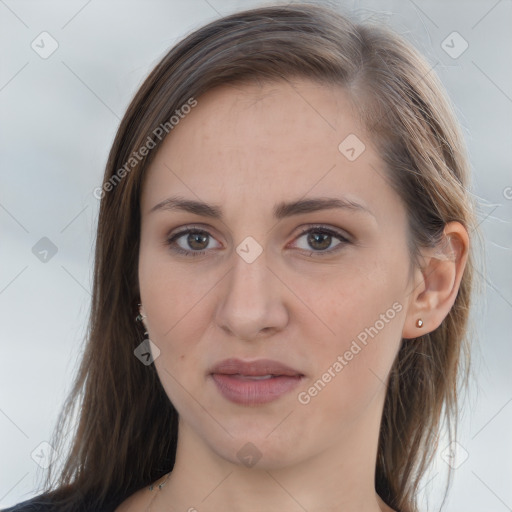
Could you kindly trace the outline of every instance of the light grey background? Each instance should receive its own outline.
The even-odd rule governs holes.
[[[95,228],[99,204],[91,192],[100,185],[107,155],[120,119],[137,87],[166,51],[186,33],[224,14],[265,4],[257,1],[199,0],[167,1],[42,1],[0,0],[0,36],[2,55],[0,67],[1,149],[0,223],[1,227],[0,306],[2,337],[0,367],[0,508],[34,496],[43,471],[30,456],[50,435],[82,350],[90,298]],[[481,204],[479,215],[485,238],[487,268],[480,266],[486,287],[477,308],[474,361],[476,377],[464,406],[452,489],[444,511],[512,511],[512,349],[509,320],[512,316],[511,267],[512,229],[511,117],[512,7],[510,0],[454,1],[338,1],[348,13],[383,20],[415,44],[427,57],[449,91],[464,130],[474,170],[474,190]],[[434,469],[422,487],[423,510],[435,510],[447,465],[445,445],[441,445]],[[56,51],[45,60],[30,47],[34,40],[43,52],[40,33],[46,31],[59,43]],[[59,251],[44,264],[31,250],[42,237],[48,237]],[[444,50],[458,53],[465,42],[452,32],[457,31],[469,47],[455,59]],[[45,39],[45,50],[50,48],[50,39]]]

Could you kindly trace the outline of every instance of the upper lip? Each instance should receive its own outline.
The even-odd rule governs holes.
[[[229,358],[218,363],[212,368],[211,373],[214,374],[222,374],[231,375],[238,374],[246,376],[260,376],[273,375],[277,376],[281,375],[288,376],[303,376],[302,373],[284,364],[277,361],[266,359],[260,359],[252,361],[246,361],[234,358]]]

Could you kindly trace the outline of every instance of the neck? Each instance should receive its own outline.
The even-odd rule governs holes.
[[[176,461],[169,479],[151,510],[216,512],[220,510],[243,512],[266,511],[293,512],[306,510],[310,512],[377,512],[393,512],[375,492],[374,481],[380,415],[374,414],[374,418],[356,423],[340,434],[328,449],[304,460],[284,466],[257,463],[253,468],[245,466],[220,456],[184,422],[180,422]]]

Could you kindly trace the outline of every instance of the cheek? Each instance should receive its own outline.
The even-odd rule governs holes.
[[[316,340],[311,345],[311,356],[314,361],[313,377],[307,383],[305,402],[309,399],[322,405],[319,415],[340,414],[340,410],[350,416],[357,415],[358,411],[366,406],[384,385],[400,345],[405,312],[401,287],[403,266],[381,261],[361,261],[359,266],[347,266],[347,270],[330,275],[329,284],[323,283],[313,289],[309,287],[308,303],[312,304],[322,323],[315,321],[303,326],[303,331],[310,333],[304,338]]]
[[[141,251],[139,262],[139,281],[141,300],[147,316],[146,323],[150,339],[159,347],[160,355],[155,361],[155,365],[167,391],[167,386],[177,387],[176,378],[179,383],[186,377],[187,370],[197,365],[195,354],[195,340],[201,339],[201,318],[205,319],[206,296],[214,283],[212,277],[205,274],[204,279],[199,279],[175,266],[171,266],[167,260],[155,251]]]
[[[148,249],[141,251],[139,261],[139,282],[141,299],[148,317],[147,322],[151,336],[165,345],[179,345],[179,341],[184,338],[183,331],[193,334],[193,329],[199,327],[196,321],[190,320],[200,309],[204,318],[208,301],[208,297],[220,277],[206,268],[199,270],[197,266],[182,264],[171,263],[170,258],[160,251]]]
[[[311,313],[307,318],[307,323],[319,333],[317,338],[322,348],[332,347],[339,351],[347,341],[355,338],[360,334],[363,339],[365,330],[377,324],[377,331],[390,331],[391,324],[395,324],[394,333],[398,332],[395,327],[401,322],[395,320],[403,307],[403,289],[401,285],[403,278],[400,262],[393,264],[369,258],[365,261],[360,257],[358,262],[346,262],[337,269],[314,277],[308,276],[295,280],[294,291],[310,308]],[[307,328],[306,323],[302,325]]]

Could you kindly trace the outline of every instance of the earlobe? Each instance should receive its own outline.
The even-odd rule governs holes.
[[[455,301],[467,260],[469,248],[469,237],[467,231],[461,223],[455,221],[446,224],[441,242],[435,247],[423,250],[422,254],[424,263],[421,269],[417,269],[417,276],[403,330],[402,337],[408,339],[419,337],[436,329],[448,314]]]

